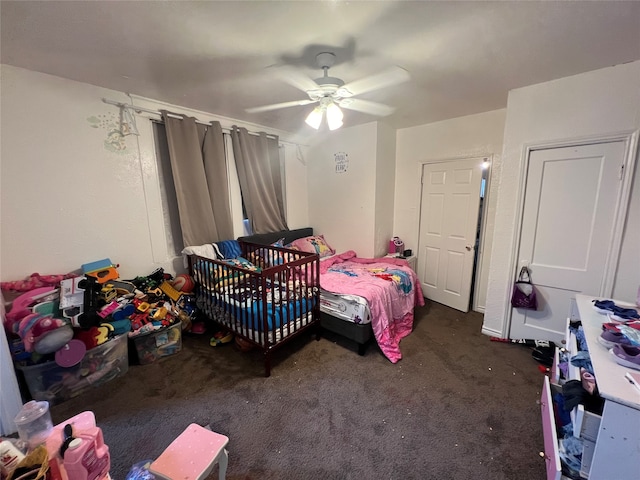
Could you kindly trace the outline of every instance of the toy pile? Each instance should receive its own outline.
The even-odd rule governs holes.
[[[3,290],[25,291],[14,299],[6,316],[4,326],[8,336],[15,364],[17,368],[49,364],[68,369],[79,366],[82,372],[72,375],[46,375],[48,384],[37,388],[43,400],[57,400],[49,397],[64,389],[66,398],[89,384],[105,381],[126,371],[127,353],[127,340],[155,332],[172,329],[172,341],[180,340],[181,330],[190,330],[196,312],[194,299],[189,293],[193,290],[193,279],[184,274],[173,277],[159,269],[148,275],[129,280],[120,280],[116,265],[108,259],[82,265],[82,275],[63,275],[44,277],[35,274],[25,281],[2,283]],[[29,384],[32,396],[37,397]]]

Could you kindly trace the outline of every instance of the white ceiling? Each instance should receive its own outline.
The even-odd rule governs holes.
[[[282,130],[301,133],[308,128],[302,121],[313,106],[299,106],[256,114],[245,113],[245,108],[307,98],[304,93],[270,74],[276,66],[289,65],[314,78],[322,75],[313,62],[318,51],[333,51],[338,59],[329,74],[348,82],[371,75],[398,64],[412,75],[409,82],[363,94],[360,98],[395,106],[397,111],[386,119],[397,129],[506,107],[507,93],[511,89],[640,59],[640,2],[608,1],[523,2],[343,1],[325,1],[41,1],[1,1],[1,62]],[[377,117],[346,110],[345,126],[373,122]]]

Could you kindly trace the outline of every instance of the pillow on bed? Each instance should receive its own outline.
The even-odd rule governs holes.
[[[318,254],[320,258],[330,256],[335,254],[335,250],[327,243],[323,235],[316,235],[305,237],[295,240],[285,247],[309,253],[314,253]]]

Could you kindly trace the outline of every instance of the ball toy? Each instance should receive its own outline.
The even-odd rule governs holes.
[[[191,276],[187,274],[179,274],[173,279],[171,283],[174,288],[179,291],[185,293],[191,293],[194,289],[195,285],[193,280]]]

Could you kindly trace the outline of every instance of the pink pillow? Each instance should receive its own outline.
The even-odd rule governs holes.
[[[330,256],[335,254],[335,250],[326,242],[323,235],[314,235],[295,240],[285,247],[305,252],[318,254],[320,258]]]

